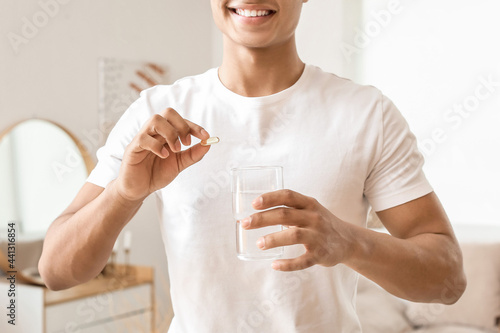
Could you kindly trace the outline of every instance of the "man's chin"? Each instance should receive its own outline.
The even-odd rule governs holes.
[[[264,36],[258,36],[255,34],[249,34],[245,36],[239,34],[238,38],[230,38],[231,43],[235,46],[239,46],[244,47],[251,49],[264,49],[273,47],[274,44],[277,44],[271,38]]]

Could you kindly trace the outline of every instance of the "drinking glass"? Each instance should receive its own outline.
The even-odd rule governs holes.
[[[281,166],[256,166],[254,167],[244,167],[231,169],[231,186],[233,202],[233,216],[236,221],[236,250],[238,258],[242,260],[252,260],[273,259],[280,258],[283,254],[285,248],[281,247],[266,250],[262,250],[257,247],[256,242],[260,237],[283,230],[282,225],[271,226],[250,230],[246,230],[242,228],[239,221],[257,212],[252,206],[252,201],[262,194],[276,190],[283,189],[283,171]]]

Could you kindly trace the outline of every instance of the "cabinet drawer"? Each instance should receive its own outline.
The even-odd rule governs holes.
[[[151,315],[152,302],[151,297],[152,284],[144,284],[125,289],[101,294],[68,302],[52,305],[46,307],[46,333],[73,332],[90,332],[88,328],[102,325],[105,327],[114,327],[114,321],[128,323],[127,318],[137,317],[138,318]],[[150,321],[140,319],[136,319],[135,324],[141,322],[146,323],[150,328]],[[122,330],[112,329],[105,332],[122,332]],[[144,331],[141,329],[136,332]]]
[[[83,328],[77,332],[82,333],[147,333],[152,332],[151,325],[151,311],[144,312],[146,313],[136,315],[121,319],[116,319],[110,322],[102,323],[97,326],[91,326]]]

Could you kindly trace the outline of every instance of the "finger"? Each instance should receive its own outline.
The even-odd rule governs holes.
[[[266,193],[255,199],[252,204],[255,209],[265,209],[277,206],[283,205],[299,209],[303,209],[312,206],[316,204],[316,199],[309,197],[288,189],[283,190],[278,190]]]
[[[283,207],[280,207],[262,212],[256,213],[240,221],[240,225],[245,229],[253,229],[276,225],[281,225],[302,227],[306,227],[317,220],[317,213],[312,211]]]
[[[314,265],[315,263],[314,259],[308,252],[296,258],[290,259],[283,259],[274,261],[272,265],[273,269],[281,271],[293,271],[302,270],[310,267]]]
[[[149,151],[161,158],[165,158],[169,156],[169,151],[164,147],[165,142],[164,142],[163,138],[156,138],[151,136],[146,133],[142,133],[137,137],[136,142],[132,142],[132,153],[139,153],[145,151]]]
[[[260,249],[265,250],[273,248],[282,246],[286,246],[298,244],[306,244],[310,243],[311,238],[309,230],[304,228],[291,228],[278,232],[272,233],[262,237],[257,240],[257,245]]]
[[[177,132],[179,137],[184,145],[191,145],[190,134],[191,128],[185,119],[172,108],[168,108],[160,114],[175,128]]]
[[[210,146],[202,146],[198,144],[186,150],[179,153],[178,166],[179,164],[179,172],[183,171],[188,167],[200,161],[210,149]]]
[[[179,134],[175,127],[159,115],[154,117],[155,119],[151,124],[148,133],[152,133],[152,136],[156,136],[158,135],[162,137],[166,142],[168,146],[173,152],[177,152],[181,151],[181,143],[179,139]]]
[[[208,132],[202,127],[188,120],[185,120],[188,125],[190,128],[190,134],[201,140],[207,139],[211,137],[210,136]]]
[[[188,120],[181,117],[175,110],[171,108],[167,108],[162,114],[178,131],[182,142],[186,145],[191,145],[191,139],[190,135],[192,135],[200,139],[200,140],[207,139],[210,137],[209,133],[202,127]]]
[[[189,132],[189,127],[184,121],[184,127],[176,120],[171,122],[161,114],[155,114],[146,126],[146,132],[152,136],[159,135],[163,137],[167,142],[169,147],[172,151],[177,152],[181,150],[181,141],[179,141],[179,136],[184,137],[186,135],[179,132]],[[178,115],[173,109],[169,115],[171,118],[175,118],[174,114]]]
[[[191,135],[195,136],[201,140],[206,139],[210,137],[209,133],[202,127],[188,120],[181,117],[173,108],[168,108],[161,113],[153,117],[153,124],[157,125],[158,129],[153,126],[149,129],[149,133],[153,135],[157,133],[161,133],[162,129],[164,132],[165,130],[166,123],[170,124],[176,131],[178,136],[183,144],[187,146],[191,145]],[[180,144],[175,143],[173,147],[178,148],[173,150],[177,152],[180,151]]]

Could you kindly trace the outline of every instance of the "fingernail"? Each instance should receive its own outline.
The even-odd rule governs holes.
[[[260,197],[257,198],[252,201],[252,205],[255,207],[259,207],[261,206],[263,201],[262,197],[258,196]]]
[[[257,242],[256,244],[258,248],[263,249],[265,248],[265,240],[264,238],[260,238]]]
[[[180,151],[181,149],[181,144],[179,140],[177,140],[174,146],[175,146],[176,151]]]
[[[240,221],[241,227],[246,228],[250,226],[251,222],[251,218],[249,217],[247,217]]]
[[[161,152],[164,157],[168,157],[169,156],[169,152],[168,151],[164,146],[161,151]]]
[[[202,129],[201,132],[202,135],[209,137],[209,133],[204,129]]]
[[[273,262],[272,264],[272,268],[275,270],[280,270],[280,264],[276,262]]]

